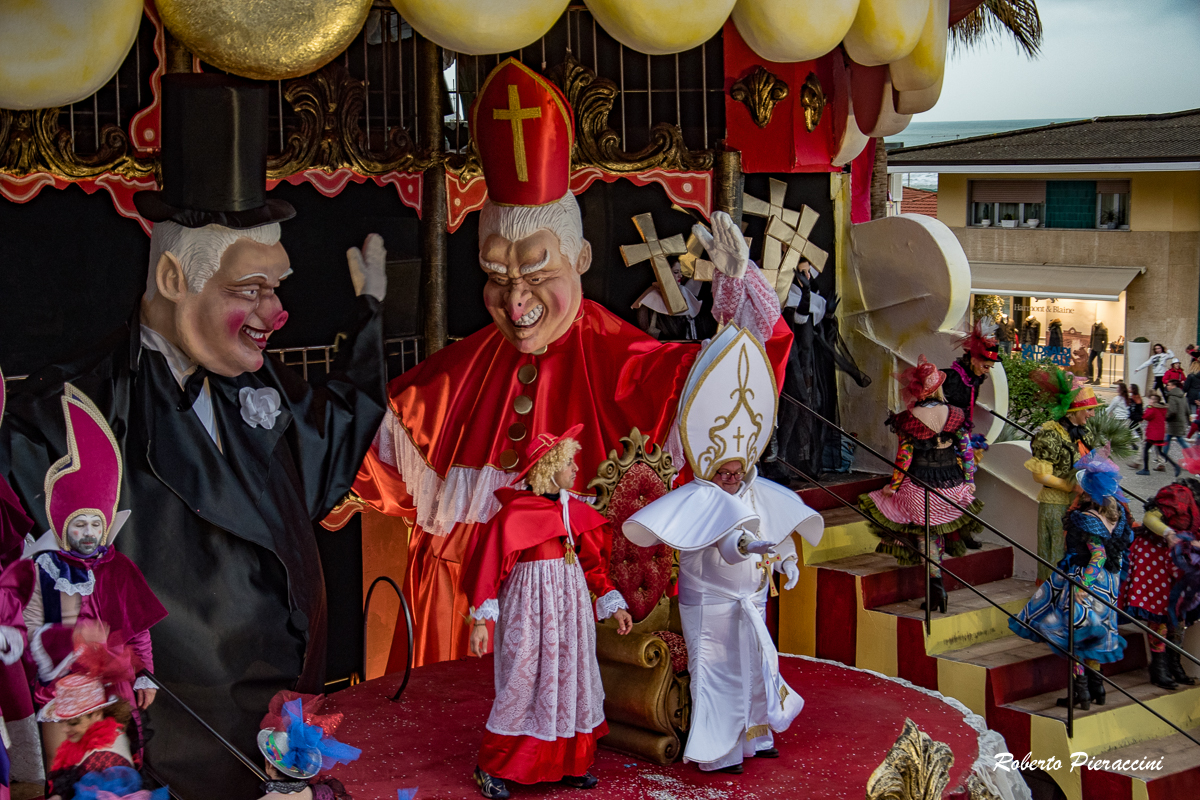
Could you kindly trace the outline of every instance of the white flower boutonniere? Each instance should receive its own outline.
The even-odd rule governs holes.
[[[279,393],[274,388],[266,387],[255,390],[245,386],[239,393],[239,398],[241,406],[241,415],[244,421],[253,428],[261,425],[265,429],[272,429],[276,419],[281,412],[281,402]]]

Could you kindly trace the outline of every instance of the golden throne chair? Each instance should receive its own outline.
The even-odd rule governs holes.
[[[664,765],[679,759],[689,720],[690,696],[685,647],[677,609],[669,594],[677,575],[677,554],[668,546],[642,547],[632,544],[621,532],[621,524],[634,512],[667,492],[675,472],[670,456],[635,429],[621,439],[622,451],[611,450],[588,487],[596,489],[596,509],[613,523],[613,543],[609,575],[625,599],[634,622],[632,633],[619,637],[612,619],[597,624],[597,654],[605,695],[605,711],[610,731],[601,741],[606,746]]]

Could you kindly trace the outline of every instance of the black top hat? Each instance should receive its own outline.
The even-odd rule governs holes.
[[[134,194],[134,202],[141,216],[153,222],[169,220],[190,228],[213,224],[239,229],[251,228],[292,218],[296,210],[286,201],[266,198],[267,87],[222,75],[178,73],[162,77],[161,134],[162,191],[144,191]]]

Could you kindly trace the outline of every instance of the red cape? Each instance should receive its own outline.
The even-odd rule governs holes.
[[[500,587],[523,551],[541,544],[553,538],[565,536],[560,502],[525,490],[502,488],[495,493],[503,508],[485,525],[476,526],[466,549],[461,589],[473,607],[477,608],[487,600],[496,598]],[[572,500],[568,505],[572,534],[577,545],[581,565],[588,577],[589,587],[600,596],[613,588],[607,579],[608,555],[611,551],[611,535],[608,520],[583,501]],[[597,581],[603,586],[594,586]]]
[[[664,445],[677,410],[680,392],[699,348],[699,343],[661,343],[586,298],[574,325],[542,355],[520,354],[492,324],[462,341],[445,348],[389,383],[389,406],[402,423],[427,464],[443,479],[451,467],[502,469],[499,456],[514,445],[507,435],[510,425],[521,422],[531,436],[543,432],[558,433],[577,423],[583,423],[576,494],[591,494],[587,487],[596,467],[634,426],[655,442]],[[367,456],[353,491],[370,504],[389,515],[412,516],[412,499],[393,469],[381,465],[374,447]],[[781,387],[792,333],[781,317],[765,347]],[[517,376],[522,365],[535,365],[539,373],[530,385],[520,383]],[[522,394],[532,399],[532,412],[518,416],[512,402]],[[521,453],[527,440],[514,446]]]

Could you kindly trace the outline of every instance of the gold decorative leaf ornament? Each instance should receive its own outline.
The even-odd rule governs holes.
[[[790,90],[787,84],[780,78],[759,65],[750,74],[734,83],[730,89],[730,95],[734,100],[744,104],[758,127],[765,129],[770,122],[776,105],[788,96]]]
[[[930,736],[920,731],[911,719],[906,719],[902,732],[887,754],[882,764],[873,772],[868,781],[866,794],[867,800],[940,800],[949,781],[949,774],[954,762],[954,755],[949,746],[944,743],[934,741]]]
[[[203,60],[223,70],[243,77],[262,80],[274,80],[298,77],[319,69],[345,50],[362,28],[372,5],[372,0],[255,0],[251,2],[230,2],[226,0],[156,0],[158,11],[165,27],[189,49]]]

